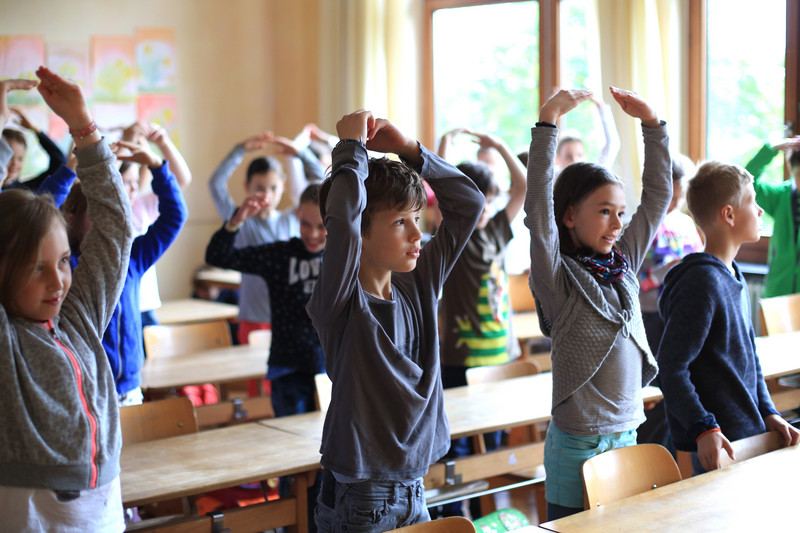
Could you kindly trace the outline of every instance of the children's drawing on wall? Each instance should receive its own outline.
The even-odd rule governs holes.
[[[144,95],[138,96],[137,103],[137,117],[139,121],[149,124],[154,123],[164,127],[175,145],[180,147],[180,136],[176,130],[177,124],[177,97],[171,94],[156,94]]]
[[[175,90],[177,76],[174,31],[168,28],[139,28],[135,34],[136,46],[135,51],[138,70],[138,89],[140,93],[169,93]]]
[[[81,87],[86,98],[91,100],[92,91],[90,66],[88,48],[86,42],[76,41],[47,41],[47,65],[49,69],[63,77],[77,82]],[[71,140],[66,123],[55,114],[49,113],[49,135],[65,152],[70,148]]]
[[[137,95],[137,91],[134,46],[134,38],[127,36],[92,36],[91,44],[93,99],[95,103],[122,102],[134,102]]]
[[[44,64],[45,56],[45,44],[43,36],[25,35],[6,35],[0,37],[0,79],[22,78],[27,79],[36,79],[35,72],[40,65]],[[41,104],[41,99],[36,91],[11,91],[7,97],[8,105]]]

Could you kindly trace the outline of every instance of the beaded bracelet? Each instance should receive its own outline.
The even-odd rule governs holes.
[[[81,140],[90,135],[97,130],[97,124],[93,119],[90,124],[83,129],[79,131],[75,130],[70,130],[70,134],[75,138]]]

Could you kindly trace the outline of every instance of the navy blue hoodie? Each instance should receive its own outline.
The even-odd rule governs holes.
[[[668,422],[674,443],[679,450],[693,451],[697,449],[696,438],[709,429],[719,427],[730,441],[765,432],[764,417],[777,413],[768,392],[756,352],[747,287],[737,264],[733,262],[734,276],[722,261],[709,253],[695,253],[687,256],[667,274],[659,302],[660,313],[665,321],[665,328],[657,354],[661,385],[666,405]]]

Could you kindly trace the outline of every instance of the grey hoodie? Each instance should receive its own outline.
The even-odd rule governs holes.
[[[132,240],[129,201],[115,165],[116,159],[104,141],[79,151],[77,172],[87,199],[92,225],[82,244],[81,264],[74,269],[72,285],[58,316],[46,324],[8,315],[4,307],[0,307],[0,447],[0,485],[59,490],[82,490],[106,484],[118,477],[121,437],[114,381],[100,340],[123,286]]]

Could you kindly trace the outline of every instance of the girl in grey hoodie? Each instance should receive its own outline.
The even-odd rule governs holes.
[[[39,197],[21,190],[7,191],[0,195],[0,428],[0,522],[8,531],[124,531],[119,481],[121,439],[114,381],[100,340],[122,289],[131,245],[130,209],[115,163],[116,158],[98,132],[79,87],[40,66],[38,89],[48,106],[66,122],[75,141],[78,160],[77,172],[88,200],[92,226],[83,243],[81,262],[72,273],[65,221],[47,197]]]

